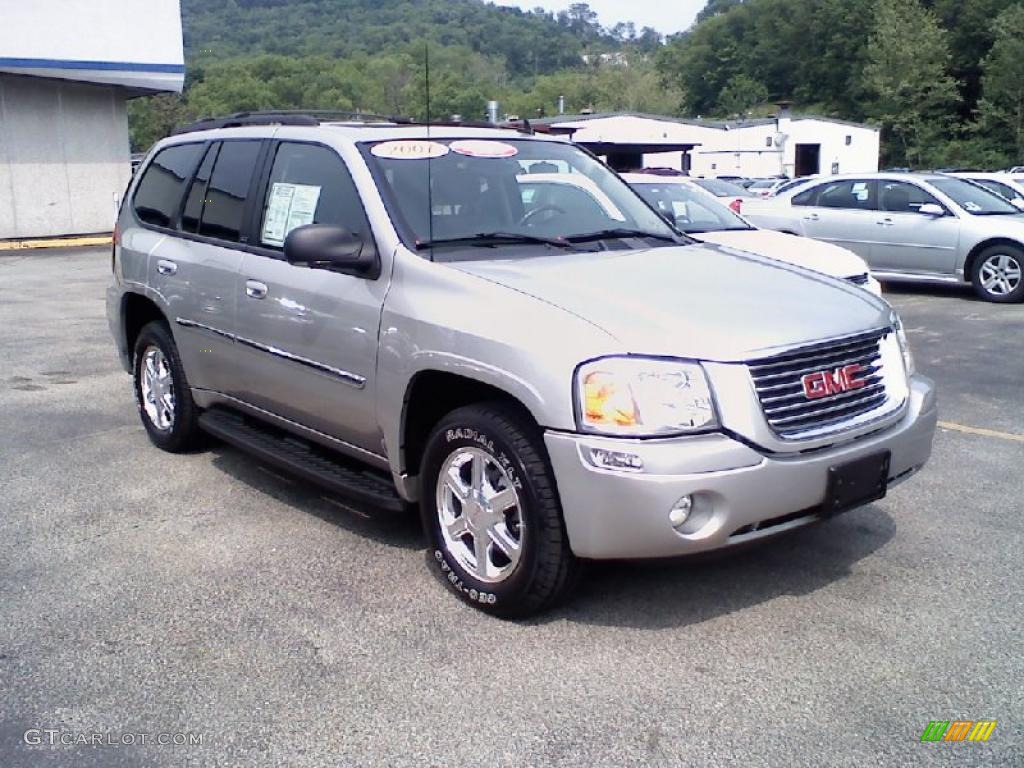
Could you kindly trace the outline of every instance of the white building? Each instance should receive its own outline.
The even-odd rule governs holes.
[[[878,129],[865,125],[819,117],[793,116],[784,108],[777,117],[736,121],[692,120],[634,113],[601,114],[553,117],[531,122],[535,127],[572,136],[573,142],[600,147],[606,152],[610,145],[636,146],[644,149],[632,159],[645,167],[664,167],[690,171],[693,175],[763,177],[782,175],[793,177],[822,173],[864,173],[878,170],[880,144]],[[693,150],[651,151],[659,144],[681,147],[692,145]],[[628,158],[628,150],[620,153]]]
[[[130,154],[126,103],[129,98],[162,91],[181,92],[185,80],[179,0],[37,0],[30,2],[3,1],[0,13],[0,239],[109,232],[113,225],[115,199],[124,191],[130,176]]]

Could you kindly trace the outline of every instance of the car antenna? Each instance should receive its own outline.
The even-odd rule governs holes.
[[[431,131],[430,84],[429,42],[425,42],[425,96],[426,118],[427,156],[427,176],[428,188],[427,192],[428,208],[428,242],[432,244],[434,239],[432,191],[432,152],[430,151]],[[430,252],[430,260],[434,261],[433,250],[431,247]]]

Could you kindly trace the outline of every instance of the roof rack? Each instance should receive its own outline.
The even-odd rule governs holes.
[[[272,110],[240,112],[225,116],[200,119],[190,124],[175,128],[172,135],[222,128],[269,125],[318,126],[326,122],[338,121],[365,122],[400,124],[413,124],[408,118],[391,117],[362,112],[329,110]]]
[[[199,131],[248,126],[282,125],[299,126],[315,126],[335,122],[343,122],[361,124],[384,124],[427,127],[428,123],[407,117],[385,116],[362,112],[327,110],[273,110],[262,111],[240,112],[225,116],[200,119],[190,124],[175,128],[170,135],[177,135]],[[505,129],[516,130],[522,133],[533,133],[527,121],[522,126],[508,125],[495,125],[490,123],[458,120],[429,121],[430,126]]]

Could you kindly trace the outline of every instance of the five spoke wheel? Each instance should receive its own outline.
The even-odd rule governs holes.
[[[448,551],[465,570],[482,583],[500,583],[514,570],[520,559],[523,546],[523,512],[519,495],[508,473],[495,458],[478,448],[462,447],[451,453],[443,464],[437,480],[436,505],[441,532]]]
[[[175,418],[175,399],[172,373],[167,358],[159,347],[154,345],[146,348],[142,357],[140,385],[142,397],[142,404],[147,416],[155,428],[165,432],[173,429]]]

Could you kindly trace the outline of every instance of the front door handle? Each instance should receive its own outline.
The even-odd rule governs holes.
[[[245,285],[246,289],[246,295],[251,298],[256,299],[262,299],[266,297],[268,293],[268,286],[264,283],[254,280],[247,280]]]
[[[159,274],[166,275],[174,275],[177,270],[177,264],[172,261],[161,259],[157,261],[157,270]]]
[[[878,221],[877,224],[884,226],[894,226],[894,220],[888,217]]]

